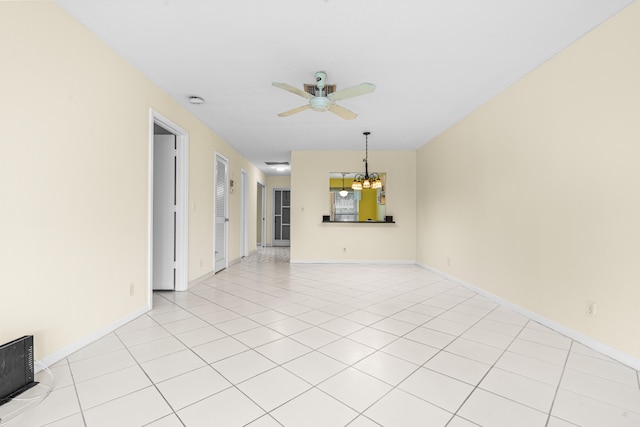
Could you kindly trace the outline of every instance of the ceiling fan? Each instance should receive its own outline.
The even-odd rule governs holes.
[[[304,84],[304,91],[285,83],[272,82],[272,84],[277,87],[308,99],[308,104],[282,113],[278,114],[279,117],[286,117],[299,112],[309,109],[320,112],[329,111],[346,120],[351,120],[356,118],[357,114],[335,103],[337,101],[374,92],[376,85],[369,83],[362,83],[358,85],[336,91],[336,85],[328,85],[325,83],[326,77],[326,72],[315,72],[316,84]]]

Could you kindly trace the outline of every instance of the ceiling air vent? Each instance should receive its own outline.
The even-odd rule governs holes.
[[[318,96],[320,94],[316,94],[317,88],[315,84],[304,84],[304,91],[314,96]],[[325,92],[324,96],[325,96],[336,91],[336,85],[333,85],[325,84]]]
[[[284,166],[289,165],[289,162],[278,162],[268,161],[264,163],[269,166]]]

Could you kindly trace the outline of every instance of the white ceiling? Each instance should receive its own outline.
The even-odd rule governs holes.
[[[364,150],[363,131],[370,130],[369,150],[415,150],[624,7],[633,0],[217,0],[55,0],[59,4],[267,174],[282,174],[265,165],[264,161],[289,161],[291,150]],[[313,83],[316,71],[326,71],[328,84],[336,84],[338,90],[369,81],[377,86],[376,92],[337,103],[359,114],[355,120],[345,120],[329,112],[304,111],[283,119],[276,114],[307,103],[303,98],[272,86],[272,82],[285,82],[302,89],[303,83]],[[204,105],[191,105],[187,101],[192,94],[206,99]]]

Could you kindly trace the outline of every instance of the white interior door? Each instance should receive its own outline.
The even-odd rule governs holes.
[[[154,290],[174,290],[176,277],[176,171],[177,151],[175,135],[154,135],[153,210],[153,274],[152,281]]]
[[[215,181],[215,228],[214,232],[215,248],[215,273],[227,267],[227,249],[228,217],[228,161],[223,157],[216,154]]]

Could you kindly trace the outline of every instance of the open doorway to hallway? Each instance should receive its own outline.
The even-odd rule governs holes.
[[[188,255],[187,231],[188,227],[188,136],[187,132],[165,117],[151,109],[149,121],[149,240],[148,244],[149,258],[148,274],[150,279],[148,287],[150,306],[152,301],[151,294],[154,289],[167,289],[186,292],[188,285],[187,273]]]

